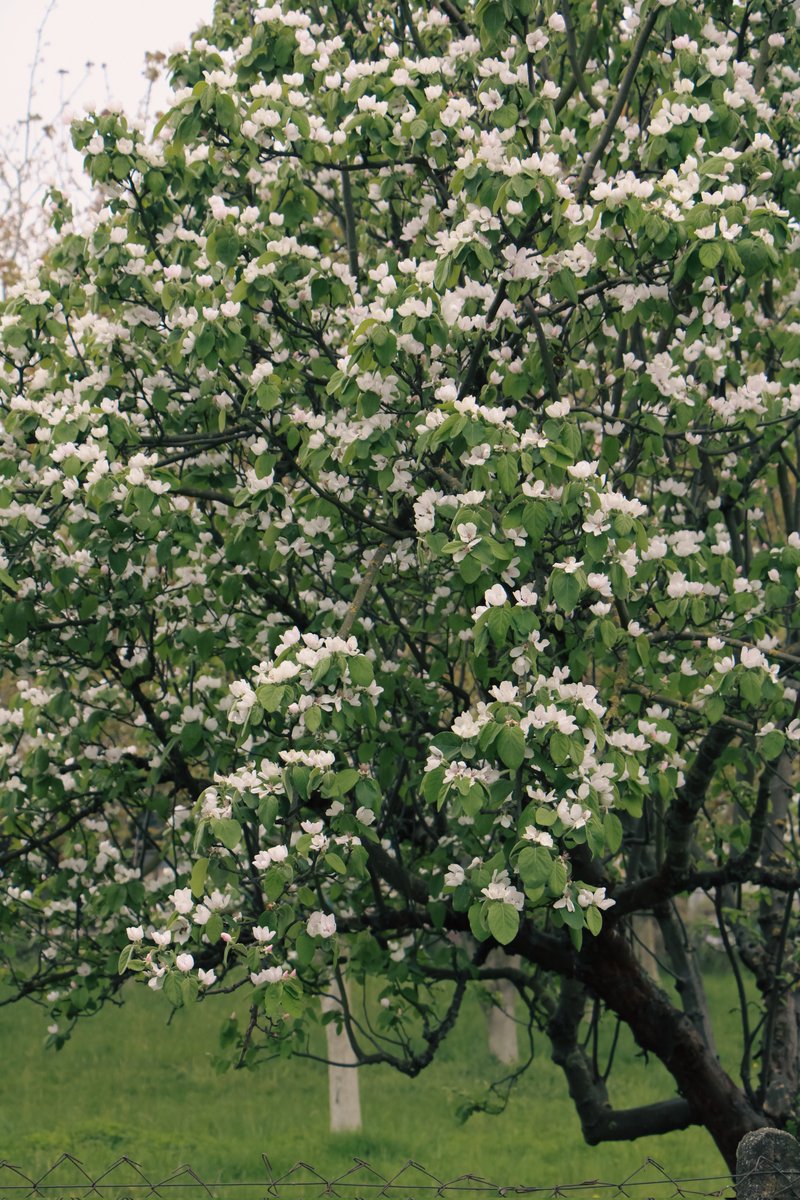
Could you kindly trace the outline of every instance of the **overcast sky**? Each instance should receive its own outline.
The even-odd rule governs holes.
[[[111,98],[135,112],[146,87],[142,74],[145,50],[167,50],[187,40],[189,34],[212,14],[213,0],[0,0],[0,42],[4,49],[2,82],[0,86],[0,127],[7,127],[25,116],[30,70],[35,53],[37,30],[52,3],[52,12],[46,23],[41,67],[38,73],[37,111],[49,120],[59,109],[61,88],[66,95],[85,78],[87,61],[106,65],[107,84],[99,65],[92,69],[89,80],[81,85],[72,107],[79,111],[87,100],[102,106]]]

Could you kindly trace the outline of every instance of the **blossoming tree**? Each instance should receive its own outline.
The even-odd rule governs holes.
[[[220,990],[243,995],[250,1018],[222,1032],[237,1062],[306,1050],[323,994],[345,996],[342,1025],[359,1060],[416,1074],[434,1057],[474,982],[510,980],[532,1027],[548,1034],[590,1142],[705,1124],[729,1163],[746,1130],[797,1119],[796,798],[800,536],[799,60],[794,8],[777,0],[621,4],[616,0],[361,0],[301,7],[230,0],[173,65],[174,105],[149,142],[112,112],[76,124],[73,135],[104,203],[88,236],[56,208],[57,244],[36,275],[14,290],[2,316],[0,487],[4,658],[0,848],[3,997],[46,1000],[56,1045],[131,974],[179,1005]],[[763,1015],[748,1019],[740,1080],[724,1071],[676,899],[699,887],[715,900],[720,935],[737,970],[753,972]],[[642,1108],[615,1110],[581,1031],[588,1011],[622,1021],[672,1075],[675,1093]],[[643,968],[632,946],[634,914],[655,914],[677,990],[668,996]]]

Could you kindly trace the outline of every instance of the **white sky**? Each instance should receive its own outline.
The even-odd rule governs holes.
[[[80,83],[72,108],[79,113],[88,100],[102,107],[111,99],[118,101],[135,114],[147,86],[142,75],[145,50],[167,50],[187,40],[189,34],[212,14],[213,0],[56,0],[46,24],[41,65],[39,69],[36,110],[48,120],[59,110],[62,86],[66,95]],[[0,128],[7,128],[25,116],[31,64],[34,58],[37,30],[53,0],[0,0],[0,44],[4,48],[2,81],[0,85]],[[87,61],[98,64],[84,83]],[[100,66],[105,62],[108,87]]]

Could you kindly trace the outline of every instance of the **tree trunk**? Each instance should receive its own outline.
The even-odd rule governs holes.
[[[666,995],[644,972],[620,932],[607,927],[599,937],[586,940],[579,960],[578,977],[628,1025],[641,1048],[654,1054],[664,1063],[700,1124],[708,1129],[730,1169],[735,1170],[736,1148],[744,1134],[767,1125],[765,1118],[753,1108],[719,1063],[688,1016],[673,1006]]]
[[[328,1069],[330,1132],[360,1131],[362,1127],[358,1068],[346,1064],[356,1064],[357,1059],[344,1028],[332,1021],[326,1025],[327,1055],[330,1061]],[[323,1013],[341,1010],[341,1002],[336,981],[332,980],[330,984],[331,994],[320,998]]]
[[[782,1126],[794,1115],[800,1075],[798,1060],[798,997],[796,988],[789,983],[789,964],[791,957],[790,923],[795,903],[795,895],[772,892],[761,901],[759,920],[763,949],[756,978],[764,1000],[766,1015],[761,1060],[760,1096],[766,1113],[776,1125]],[[766,866],[780,867],[786,864],[786,836],[794,790],[791,757],[784,752],[779,760],[771,780],[770,793],[770,809],[765,831],[762,860]]]
[[[509,980],[497,980],[487,986],[494,999],[487,1012],[488,1042],[490,1053],[502,1063],[506,1065],[514,1065],[518,1060],[518,1026],[515,1016],[517,990]],[[487,965],[500,966],[506,957],[499,951],[492,951],[487,960]]]

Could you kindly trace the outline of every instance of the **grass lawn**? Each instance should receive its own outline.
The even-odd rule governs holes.
[[[61,1053],[43,1051],[44,1015],[27,1005],[0,1009],[0,1058],[3,1080],[0,1104],[0,1157],[36,1174],[64,1152],[73,1153],[97,1173],[125,1153],[151,1172],[165,1174],[186,1161],[207,1180],[264,1179],[260,1153],[266,1151],[279,1174],[301,1159],[332,1175],[348,1169],[354,1156],[368,1159],[380,1172],[393,1173],[413,1158],[444,1179],[471,1172],[501,1184],[550,1185],[593,1178],[621,1181],[652,1155],[674,1177],[717,1176],[725,1168],[707,1133],[698,1129],[635,1142],[586,1147],[560,1071],[549,1060],[547,1043],[541,1038],[536,1061],[517,1088],[505,1113],[499,1117],[475,1116],[460,1125],[454,1111],[464,1096],[474,1096],[504,1072],[488,1053],[484,1014],[476,1000],[463,1014],[436,1062],[414,1081],[387,1068],[371,1067],[360,1072],[364,1131],[356,1136],[328,1133],[326,1067],[307,1060],[282,1061],[253,1072],[214,1073],[209,1060],[216,1049],[219,1018],[232,1007],[230,997],[194,1006],[166,1026],[167,1007],[162,998],[135,987],[122,1010],[110,1008],[80,1027]],[[658,1061],[644,1062],[629,1038],[622,1036],[611,1096],[622,1107],[674,1095]],[[729,977],[714,974],[707,981],[725,1063],[735,1069],[739,1029]]]

